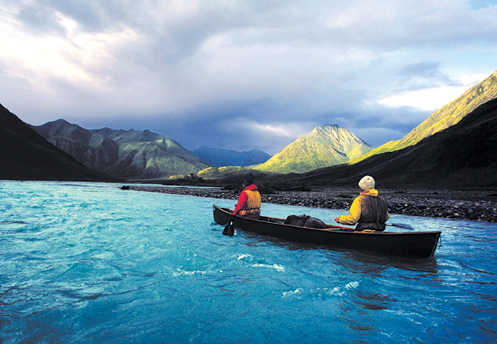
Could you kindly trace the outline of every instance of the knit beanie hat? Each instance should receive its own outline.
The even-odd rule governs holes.
[[[367,190],[374,189],[375,187],[375,180],[370,176],[364,176],[360,181],[358,184],[361,189],[366,191]]]

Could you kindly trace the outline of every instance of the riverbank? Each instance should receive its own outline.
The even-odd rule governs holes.
[[[388,203],[390,213],[426,217],[439,217],[457,219],[464,219],[476,221],[497,222],[497,191],[439,190],[379,190],[380,194]],[[269,194],[262,194],[262,202],[291,205],[296,205],[309,207],[348,210],[353,200],[359,193],[358,189],[351,189],[336,188],[330,189],[308,191],[279,191]],[[239,195],[237,191],[214,188],[176,187],[159,186],[127,185],[123,188],[138,191],[155,192],[213,198],[237,200]]]

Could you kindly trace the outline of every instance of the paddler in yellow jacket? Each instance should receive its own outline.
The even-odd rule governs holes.
[[[246,176],[244,180],[243,186],[243,190],[240,195],[238,202],[235,207],[233,215],[239,215],[244,217],[248,217],[254,219],[259,219],[261,211],[260,209],[261,205],[261,196],[256,185],[255,185],[251,176]]]
[[[375,188],[375,180],[370,176],[364,176],[359,182],[359,187],[363,190],[357,198],[353,202],[350,208],[350,215],[336,217],[335,221],[340,224],[353,225],[357,223],[356,230],[361,231],[367,229],[379,231],[385,231],[385,222],[389,219],[388,206],[385,200],[378,196],[378,192]]]

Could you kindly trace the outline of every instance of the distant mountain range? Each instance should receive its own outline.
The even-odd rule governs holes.
[[[460,96],[453,101],[439,109],[423,122],[409,133],[401,140],[389,142],[355,159],[351,159],[350,164],[356,163],[369,157],[381,153],[395,151],[415,144],[423,139],[432,135],[457,123],[469,113],[481,105],[493,99],[497,98],[497,69],[494,73],[484,80],[466,91]]]
[[[63,151],[57,148],[37,133],[25,123],[0,104],[0,180],[67,180],[90,181],[117,181],[116,179],[88,169],[88,168]]]
[[[266,162],[253,168],[260,171],[280,173],[301,173],[324,167],[331,166],[343,163],[369,152],[374,148],[347,130],[335,125],[322,125],[314,129],[307,135],[300,137]]]
[[[249,166],[263,163],[270,159],[271,155],[259,150],[254,149],[249,151],[244,151],[240,152],[232,150],[213,148],[203,146],[194,150],[192,152],[205,162],[214,166]]]
[[[197,173],[204,178],[215,178],[220,181],[235,175],[252,171],[272,183],[306,184],[321,187],[340,185],[355,186],[362,175],[371,173],[377,180],[379,186],[406,187],[445,187],[449,189],[472,188],[497,188],[497,134],[497,70],[491,76],[436,112],[401,140],[388,143],[375,149],[346,130],[335,125],[326,125],[315,128],[310,134],[301,137],[264,163],[247,167],[224,167],[214,168],[173,140],[146,130],[115,130],[107,128],[88,130],[62,120],[47,123],[37,127],[31,127],[0,105],[0,179],[31,180],[98,180],[102,181],[131,180],[165,180],[171,176]]]
[[[372,147],[346,130],[335,125],[325,125],[315,128],[310,134],[301,137],[273,157],[264,152],[256,150],[242,152],[202,147],[191,153],[174,140],[147,130],[115,130],[107,128],[88,130],[60,119],[32,128],[54,145],[67,153],[90,169],[119,178],[133,181],[164,180],[172,176],[182,176],[197,173],[211,166],[250,166],[261,171],[280,173],[300,173],[345,162],[373,149]]]
[[[115,130],[107,128],[92,130],[88,130],[61,119],[32,128],[54,145],[66,152],[83,164],[94,170],[119,178],[130,180],[145,180],[166,179],[174,175],[182,175],[194,173],[209,166],[200,159],[175,141],[166,137],[147,130]]]

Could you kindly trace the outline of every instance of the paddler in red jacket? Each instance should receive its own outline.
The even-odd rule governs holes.
[[[260,209],[261,205],[261,196],[256,185],[255,185],[251,176],[246,176],[244,180],[243,186],[243,190],[240,195],[238,202],[233,212],[233,215],[238,215],[254,219],[259,219],[261,211]]]

